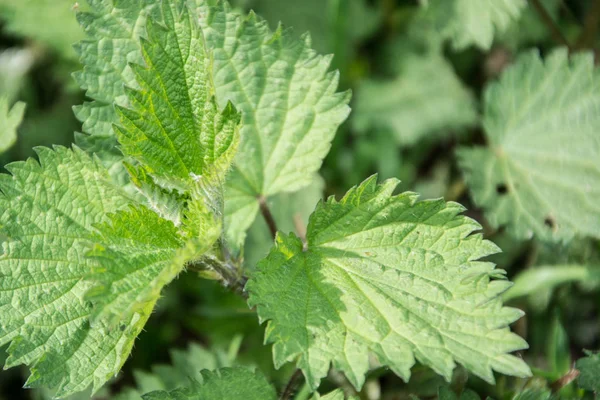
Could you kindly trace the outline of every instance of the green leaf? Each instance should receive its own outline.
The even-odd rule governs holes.
[[[522,315],[522,311],[502,306],[500,296],[511,284],[504,280],[491,280],[503,274],[490,263],[476,260],[499,251],[497,247],[473,232],[481,228],[476,222],[459,214],[465,209],[458,204],[436,200],[418,202],[414,193],[391,196],[399,181],[390,180],[378,186],[373,176],[352,189],[339,202],[332,198],[318,205],[309,222],[307,250],[295,235],[278,236],[275,247],[248,282],[249,304],[256,307],[261,321],[268,321],[265,340],[272,343],[276,368],[289,361],[296,361],[313,390],[327,373],[330,364],[344,372],[354,386],[360,389],[369,366],[368,357],[370,352],[405,380],[410,378],[410,369],[417,360],[450,380],[456,361],[487,381],[494,382],[493,370],[516,376],[530,376],[529,367],[520,359],[507,353],[528,347],[522,338],[510,332],[507,326]]]
[[[150,393],[143,396],[143,400],[194,400],[198,399],[207,400],[220,400],[224,399],[233,400],[273,400],[277,399],[275,390],[267,381],[263,375],[246,368],[237,367],[235,368],[224,368],[214,371],[205,370],[201,372],[202,378],[202,383],[197,382],[190,388],[179,389],[169,392],[163,391]]]
[[[537,388],[532,389],[526,389],[522,391],[517,393],[511,400],[548,400],[554,398],[551,391],[543,389]]]
[[[548,30],[547,26],[534,7],[528,6],[523,11],[519,19],[511,23],[504,33],[500,34],[498,40],[503,45],[516,50],[523,47],[538,44],[548,39]],[[558,22],[560,18],[560,12],[561,0],[540,0],[541,4],[549,14],[553,20]]]
[[[20,48],[14,47],[0,51],[0,92],[10,103],[16,100],[26,81],[27,76],[35,61],[34,50],[30,48]]]
[[[194,382],[202,382],[201,370],[213,370],[226,367],[233,367],[241,341],[241,337],[237,337],[229,344],[229,350],[213,345],[210,350],[194,342],[184,350],[177,349],[169,352],[171,357],[171,364],[161,364],[153,365],[150,372],[135,369],[133,373],[137,389],[128,388],[120,393],[118,398],[132,398],[139,400],[143,394],[155,391],[168,391],[186,387],[194,386]]]
[[[426,55],[405,55],[402,59],[399,74],[394,80],[364,80],[358,89],[353,120],[355,128],[360,132],[366,133],[371,129],[391,131],[400,145],[405,146],[413,145],[422,139],[440,135],[471,126],[477,121],[478,117],[473,96],[460,82],[450,64],[440,55],[432,52]]]
[[[587,357],[582,358],[577,361],[576,367],[580,372],[578,379],[578,384],[580,388],[591,391],[600,392],[600,354],[595,354],[586,350]]]
[[[522,239],[534,236],[547,241],[567,241],[575,235],[600,237],[600,225],[596,223],[600,216],[600,209],[595,198],[600,194],[600,144],[597,133],[600,128],[600,107],[599,72],[594,67],[593,56],[590,52],[569,57],[565,48],[554,52],[543,61],[536,51],[525,54],[504,72],[500,80],[486,88],[484,124],[488,146],[461,150],[458,156],[476,204],[486,210],[486,217],[494,228],[505,225],[514,236]]]
[[[426,8],[419,17],[418,23],[430,26],[444,38],[451,39],[453,47],[457,50],[462,50],[470,46],[475,46],[483,50],[487,50],[491,48],[496,33],[505,31],[513,21],[517,19],[527,4],[525,0],[481,0],[474,2],[470,0],[428,0],[423,2]]]
[[[357,400],[358,398],[354,396],[347,398],[346,398],[343,390],[339,389],[322,396],[317,393],[310,399],[313,400]]]
[[[111,222],[97,227],[102,237],[90,256],[98,258],[100,266],[90,276],[99,282],[90,292],[88,297],[95,304],[94,318],[113,317],[108,319],[117,321],[156,302],[163,287],[171,281],[190,261],[198,259],[209,250],[221,235],[221,223],[218,218],[222,213],[222,183],[236,150],[239,115],[229,103],[223,113],[218,113],[214,99],[209,95],[212,91],[200,30],[183,1],[164,2],[161,6],[163,27],[150,18],[147,22],[147,36],[142,46],[145,66],[131,65],[141,89],[127,91],[132,108],[117,107],[122,125],[115,128],[124,154],[138,161],[142,168],[128,166],[134,184],[142,189],[148,184],[152,195],[161,187],[180,191],[181,196],[160,192],[158,197],[147,197],[150,208],[139,207],[111,216]],[[186,206],[175,206],[185,201]]]
[[[106,221],[106,210],[116,211],[126,206],[130,201],[126,194],[112,183],[107,172],[99,163],[77,148],[73,151],[58,146],[55,151],[45,148],[36,149],[41,163],[31,160],[11,164],[6,167],[13,175],[0,175],[0,217],[1,233],[10,238],[4,242],[0,265],[0,345],[11,342],[6,368],[26,363],[32,368],[27,386],[48,386],[56,389],[56,396],[61,397],[85,389],[92,384],[94,392],[111,377],[115,375],[126,360],[135,339],[150,314],[152,305],[122,321],[117,329],[111,329],[105,321],[98,321],[92,329],[89,320],[92,310],[84,295],[93,285],[84,279],[98,263],[84,256],[97,235],[92,225]]]
[[[445,386],[438,387],[438,400],[480,400],[480,396],[476,393],[470,390],[466,390],[458,396],[449,388]]]
[[[91,100],[75,108],[75,114],[83,123],[83,134],[76,135],[76,143],[85,150],[96,153],[111,170],[113,174],[125,176],[121,167],[122,153],[116,148],[117,142],[112,126],[119,121],[113,105],[127,106],[128,100],[125,91],[126,86],[137,86],[134,73],[128,63],[142,64],[143,60],[139,38],[145,36],[145,27],[148,16],[159,18],[158,3],[152,0],[115,1],[110,0],[89,0],[89,10],[78,12],[77,17],[88,38],[78,42],[75,48],[84,69],[74,74],[75,79]]]
[[[309,186],[295,193],[282,193],[270,198],[268,204],[279,230],[284,233],[292,232],[296,232],[300,229],[305,229],[308,223],[308,220],[313,211],[315,206],[323,197],[325,183],[322,177],[315,174],[313,181]],[[263,218],[257,218],[249,230],[244,247],[244,261],[246,270],[250,271],[254,270],[259,261],[263,259],[269,252],[273,245],[273,238],[266,223]]]
[[[531,295],[537,292],[555,288],[561,285],[572,282],[600,282],[600,270],[599,266],[573,265],[559,265],[537,266],[519,273],[514,279],[514,284],[508,291],[503,294],[504,302],[519,297]]]
[[[6,24],[3,28],[12,33],[38,41],[58,52],[61,56],[71,59],[75,59],[76,55],[72,47],[73,43],[83,36],[75,18],[75,1],[71,0],[0,0],[0,13]]]
[[[201,179],[208,179],[205,175],[211,170],[211,174],[224,176],[232,161],[238,138],[237,132],[240,116],[231,104],[227,103],[223,112],[219,114],[212,92],[210,73],[211,66],[205,53],[201,30],[183,2],[173,1],[171,5],[163,3],[162,12],[164,27],[150,19],[147,24],[147,39],[143,40],[142,49],[145,65],[130,65],[141,89],[127,89],[130,108],[117,106],[122,127],[116,127],[117,137],[124,153],[139,161],[161,186],[184,191]]]
[[[561,321],[559,310],[556,310],[547,334],[546,345],[547,362],[548,362],[547,370],[555,375],[557,380],[558,379],[568,373],[572,365],[569,339]]]
[[[214,224],[210,233],[204,235],[189,243],[185,242],[172,222],[162,219],[159,215],[144,207],[131,207],[129,210],[110,215],[109,221],[95,226],[101,235],[93,249],[86,255],[97,260],[99,264],[93,268],[88,278],[96,285],[86,293],[86,298],[94,303],[93,320],[101,318],[115,323],[136,313],[141,313],[147,309],[151,309],[158,299],[164,286],[171,282],[182,270],[188,261],[196,259],[209,250],[220,235],[220,225]]]
[[[9,102],[7,98],[3,96],[0,96],[0,153],[4,152],[14,145],[17,139],[17,129],[22,122],[25,110],[25,103],[21,102],[16,102],[9,110]]]
[[[268,27],[267,23],[252,13],[246,17],[234,14],[227,3],[219,2],[212,7],[212,1],[196,0],[197,10],[208,49],[213,55],[213,80],[218,102],[222,107],[230,100],[242,113],[241,142],[229,180],[226,198],[235,204],[226,206],[226,212],[236,214],[235,218],[227,218],[229,237],[233,246],[241,245],[245,231],[252,223],[258,211],[257,196],[267,197],[283,192],[293,192],[310,184],[313,173],[317,171],[329,149],[336,130],[348,115],[349,93],[337,93],[338,73],[328,72],[331,56],[319,56],[310,47],[310,38],[305,35],[299,40],[288,30],[280,28],[273,32]]]
[[[373,33],[378,27],[382,19],[383,11],[378,7],[373,6],[364,0],[307,0],[295,3],[294,7],[290,7],[288,2],[279,0],[249,0],[247,8],[252,9],[269,22],[271,26],[276,26],[280,21],[286,26],[292,27],[296,34],[310,32],[313,48],[323,54],[335,53],[334,64],[342,69],[348,68],[351,59],[350,54],[356,51],[360,40]]]

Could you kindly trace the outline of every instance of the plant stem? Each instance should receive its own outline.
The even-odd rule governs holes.
[[[231,264],[220,260],[212,255],[207,255],[196,261],[189,263],[186,267],[199,272],[209,269],[213,270],[221,276],[223,284],[244,297],[247,298],[247,294],[244,289],[247,279],[244,275],[240,275],[238,268]]]
[[[600,0],[595,0],[590,7],[588,11],[587,16],[585,20],[583,30],[576,43],[575,47],[578,49],[593,48],[594,41],[597,33],[600,26]]]
[[[302,376],[302,371],[297,368],[290,378],[285,388],[280,397],[280,400],[290,400],[292,397],[299,383]]]
[[[529,0],[529,1],[539,15],[542,21],[546,26],[550,32],[553,38],[558,44],[566,46],[570,50],[572,50],[570,44],[560,30],[551,16],[541,3],[540,0]]]
[[[265,196],[258,196],[258,200],[261,212],[268,226],[273,239],[277,238],[276,237],[277,231],[277,226],[274,218],[267,203]]]
[[[567,374],[557,380],[550,385],[550,390],[551,388],[552,393],[557,393],[559,390],[568,385],[572,382],[579,376],[580,372],[579,370],[575,369],[571,369]]]

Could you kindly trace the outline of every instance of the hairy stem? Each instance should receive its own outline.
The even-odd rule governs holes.
[[[299,384],[302,377],[302,371],[297,368],[290,378],[285,388],[280,397],[280,400],[290,400]]]
[[[223,261],[212,255],[207,255],[198,260],[192,262],[187,265],[188,268],[199,272],[209,270],[213,271],[220,275],[222,281],[225,286],[230,288],[237,293],[241,295],[245,298],[247,298],[247,294],[244,289],[248,278],[241,274],[238,268],[229,262]]]
[[[275,239],[277,231],[277,226],[274,218],[267,203],[265,196],[259,196],[258,199],[260,210],[268,226],[273,239]]]
[[[554,41],[561,45],[565,46],[571,50],[571,46],[554,21],[551,16],[539,0],[529,0],[530,3],[534,8],[538,14],[543,23],[545,24],[553,38]]]

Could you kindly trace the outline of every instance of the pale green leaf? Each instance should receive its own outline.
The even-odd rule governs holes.
[[[157,2],[150,0],[133,0],[129,1],[115,0],[89,0],[89,9],[78,13],[77,18],[88,37],[80,42],[75,47],[84,69],[74,74],[75,79],[91,100],[75,108],[75,114],[83,123],[83,133],[76,136],[76,143],[87,151],[97,153],[114,174],[124,175],[121,165],[122,153],[116,148],[117,143],[112,124],[119,123],[113,104],[124,106],[129,105],[125,91],[125,86],[136,86],[135,76],[128,63],[143,63],[139,37],[145,36],[145,24],[149,15],[159,19]]]
[[[422,139],[437,136],[468,127],[477,122],[478,116],[473,96],[459,80],[451,66],[442,56],[434,52],[423,55],[407,54],[402,58],[398,76],[392,80],[366,80],[361,83],[357,91],[355,110],[352,121],[357,131],[365,133],[372,129],[391,131],[397,142],[403,146],[413,145]]]
[[[488,146],[461,150],[458,157],[476,204],[486,210],[486,217],[493,227],[506,226],[514,236],[521,239],[536,236],[540,239],[556,242],[570,240],[574,235],[600,237],[600,207],[596,199],[600,194],[600,137],[597,133],[600,128],[600,80],[591,52],[569,57],[565,49],[560,49],[548,56],[544,62],[535,50],[520,57],[515,64],[505,71],[498,82],[493,83],[486,89],[484,125]]]
[[[310,47],[310,38],[305,35],[299,40],[288,30],[279,29],[271,31],[266,22],[252,13],[246,17],[234,14],[227,3],[201,0],[195,0],[208,50],[213,54],[213,80],[218,102],[222,107],[230,100],[242,113],[241,143],[229,181],[226,198],[236,203],[226,209],[237,214],[236,219],[230,217],[229,236],[234,246],[242,243],[244,231],[251,225],[258,209],[256,205],[258,196],[269,196],[282,192],[292,192],[308,185],[328,151],[336,130],[348,115],[349,93],[337,93],[338,77],[337,72],[328,72],[331,56],[319,56]]]
[[[523,0],[426,0],[424,12],[419,17],[419,23],[428,25],[440,34],[443,38],[451,39],[453,47],[458,50],[471,46],[476,46],[484,50],[490,49],[493,43],[495,35],[499,32],[504,32],[514,20],[518,19],[527,2]]]
[[[502,306],[500,296],[510,285],[508,281],[491,279],[502,274],[491,263],[476,260],[499,251],[497,247],[473,232],[481,228],[476,222],[459,214],[465,209],[460,205],[437,200],[417,202],[415,193],[391,196],[398,182],[392,179],[378,186],[374,176],[352,189],[339,202],[332,198],[318,205],[309,222],[307,250],[295,235],[278,236],[276,246],[259,266],[247,285],[251,305],[256,306],[261,321],[267,321],[266,340],[273,343],[274,360],[276,367],[293,360],[303,371],[310,386],[316,388],[331,364],[344,373],[356,388],[362,387],[369,364],[369,352],[407,381],[416,360],[430,367],[449,380],[457,362],[489,382],[495,381],[492,370],[516,376],[530,376],[529,368],[522,360],[507,353],[528,347],[525,341],[509,331],[508,325],[522,316],[522,311]]]
[[[162,391],[149,393],[143,396],[143,400],[221,400],[225,399],[232,400],[276,400],[277,396],[274,388],[270,385],[262,374],[246,368],[238,367],[234,368],[222,368],[215,371],[211,371],[205,370],[201,372],[202,382],[196,382],[192,387],[179,389],[170,392]]]
[[[0,52],[0,92],[2,96],[7,98],[9,102],[13,102],[18,96],[21,89],[24,85],[27,76],[34,63],[35,59],[33,50],[29,48],[15,48],[6,49]]]
[[[12,107],[9,107],[9,102],[7,98],[3,96],[0,96],[0,153],[4,152],[14,145],[17,139],[17,129],[21,123],[25,112],[25,103],[19,102],[15,103]]]
[[[80,6],[75,6],[76,2],[72,0],[0,0],[0,14],[6,24],[3,28],[15,34],[38,41],[58,52],[61,56],[71,59],[77,59],[72,47],[74,42],[80,40],[83,36],[75,17],[75,10]]]
[[[6,167],[13,175],[0,175],[0,223],[2,233],[9,238],[3,245],[3,254],[0,258],[0,345],[11,341],[6,367],[27,363],[32,370],[27,386],[46,386],[54,388],[59,397],[83,390],[92,384],[95,391],[111,377],[115,375],[126,360],[135,339],[150,314],[151,306],[121,322],[118,329],[112,329],[102,320],[92,328],[89,321],[92,310],[84,295],[93,285],[84,279],[98,263],[84,256],[97,235],[93,227],[95,223],[106,222],[106,212],[118,210],[126,206],[131,200],[112,183],[106,170],[80,150],[57,147],[55,151],[45,148],[37,148],[40,164],[33,160],[11,164]]]

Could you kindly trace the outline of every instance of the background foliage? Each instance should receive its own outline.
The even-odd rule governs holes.
[[[497,171],[493,183],[479,176],[483,164],[495,161],[484,147],[456,153],[459,147],[486,146],[499,140],[507,140],[496,117],[507,113],[488,108],[483,89],[497,80],[503,71],[524,53],[533,77],[541,75],[543,67],[531,49],[548,56],[556,46],[568,44],[572,51],[599,47],[600,6],[593,0],[492,1],[497,9],[491,14],[478,14],[469,0],[431,0],[425,12],[417,0],[237,0],[232,3],[241,10],[253,9],[268,20],[273,29],[280,20],[300,35],[309,30],[314,48],[321,53],[334,53],[333,66],[340,70],[341,89],[353,89],[352,115],[338,132],[320,175],[298,196],[279,194],[271,199],[280,228],[286,231],[295,229],[287,208],[298,211],[297,219],[305,221],[317,200],[327,195],[343,195],[346,190],[374,172],[382,178],[400,177],[400,189],[418,192],[425,198],[443,198],[464,204],[469,214],[483,225],[485,236],[503,249],[503,253],[490,257],[516,284],[504,297],[509,304],[527,312],[512,328],[531,345],[523,355],[535,373],[533,379],[499,378],[495,387],[457,368],[449,388],[457,392],[468,389],[461,397],[508,399],[525,390],[518,398],[591,398],[590,391],[599,390],[599,357],[583,349],[600,349],[600,249],[598,239],[598,214],[583,216],[576,209],[550,218],[543,206],[534,214],[536,234],[552,239],[552,225],[565,220],[575,221],[592,239],[579,239],[566,243],[531,239],[513,205],[503,206],[495,200],[513,189]],[[279,390],[294,370],[289,364],[278,370],[273,369],[270,347],[262,345],[263,329],[241,298],[214,283],[189,275],[167,287],[122,373],[95,398],[131,398],[151,390],[170,390],[180,386],[182,374],[235,365],[257,366]],[[85,4],[73,5],[71,0],[0,0],[0,93],[10,104],[0,104],[0,112],[13,116],[23,111],[20,101],[28,104],[16,138],[1,136],[1,165],[34,156],[33,146],[72,143],[73,131],[82,131],[81,123],[75,118],[71,106],[82,103],[84,98],[70,74],[80,68],[72,45],[84,36],[74,16],[74,7],[85,8]],[[365,387],[358,395],[363,399],[434,398],[445,381],[428,368],[417,365],[408,384],[383,368],[369,373]],[[49,394],[41,390],[22,391],[26,370],[13,369],[0,374],[0,399],[46,399]],[[268,252],[270,241],[267,227],[259,217],[248,234],[246,260],[251,267]],[[599,97],[598,86],[584,81],[565,95],[564,107],[580,102],[583,92]],[[344,377],[332,370],[322,386],[326,389],[340,387],[353,393]],[[532,87],[517,86],[525,96],[539,92],[548,100],[556,94],[543,92],[543,83],[531,79]],[[533,173],[561,180],[548,164],[530,164]],[[544,196],[553,200],[556,182],[535,183]],[[535,127],[540,134],[535,140],[543,144],[550,125]],[[565,138],[565,154],[577,150],[577,143]],[[2,134],[10,135],[14,125],[9,117],[7,128],[2,124]],[[442,388],[439,398],[456,398],[453,392]],[[550,78],[568,83],[570,72]],[[533,104],[540,113],[552,111],[542,104]],[[308,399],[307,389],[301,388],[297,399]],[[500,85],[489,96],[503,98]],[[572,369],[576,367],[583,371],[578,381]],[[522,164],[528,160],[521,154],[513,154]],[[598,135],[598,129],[580,134]],[[552,53],[558,64],[562,55]],[[552,30],[545,18],[554,21]],[[86,393],[72,398],[88,398]]]

